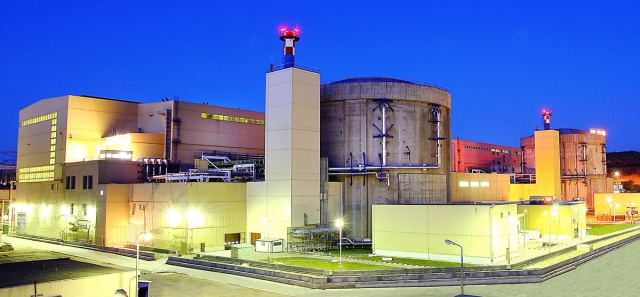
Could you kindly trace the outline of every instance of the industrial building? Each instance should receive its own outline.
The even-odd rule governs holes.
[[[321,155],[328,157],[328,173],[332,180],[343,184],[343,214],[347,228],[352,237],[371,237],[372,216],[371,211],[373,204],[446,204],[451,202],[449,170],[449,162],[451,131],[450,126],[451,94],[441,87],[382,77],[364,77],[337,81],[323,85],[321,89]]]
[[[520,148],[491,144],[460,139],[456,138],[451,140],[451,153],[452,172],[459,172],[492,173],[519,173],[523,172],[522,167],[522,151]]]
[[[561,196],[563,200],[581,200],[586,201],[589,208],[593,208],[594,204],[593,198],[595,193],[613,193],[613,185],[611,179],[607,177],[606,158],[606,133],[603,129],[592,128],[588,131],[568,128],[553,129],[559,132],[560,167],[562,183]],[[535,143],[533,136],[521,138],[522,156],[524,173],[534,173],[536,168]],[[550,129],[550,111],[545,111],[545,127]]]
[[[123,246],[137,241],[141,233],[153,233],[153,239],[141,243],[188,253],[196,249],[207,250],[228,248],[235,243],[282,242],[292,251],[329,248],[337,233],[334,221],[343,218],[345,235],[357,238],[373,238],[373,249],[378,254],[448,260],[454,259],[458,251],[442,243],[447,238],[464,244],[476,263],[497,263],[521,249],[528,238],[519,236],[526,230],[538,230],[539,237],[560,239],[581,236],[585,229],[584,201],[566,201],[608,189],[611,179],[606,179],[604,165],[594,160],[604,155],[604,134],[565,133],[551,129],[535,131],[533,136],[522,139],[522,149],[461,140],[451,140],[451,95],[446,89],[434,85],[382,77],[357,77],[320,85],[319,71],[295,63],[295,47],[300,32],[283,28],[279,35],[284,45],[283,64],[267,68],[265,113],[191,103],[173,99],[149,104],[85,96],[65,96],[41,100],[20,111],[18,150],[18,178],[12,215],[15,232],[71,240],[85,240],[104,245]],[[556,206],[527,204],[538,197],[550,197]],[[575,157],[586,151],[590,157]],[[596,164],[596,172],[585,170]],[[584,183],[585,178],[599,188]]]

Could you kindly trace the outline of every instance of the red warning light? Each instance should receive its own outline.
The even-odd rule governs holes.
[[[280,31],[280,39],[291,38],[297,41],[298,39],[299,41],[299,36],[300,32],[299,28],[289,29],[285,27],[281,27],[279,31]]]

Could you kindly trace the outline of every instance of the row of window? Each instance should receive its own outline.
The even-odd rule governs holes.
[[[499,153],[501,152],[507,154],[521,154],[521,152],[517,151],[513,151],[509,150],[492,148],[484,147],[477,146],[465,145],[465,148],[469,149],[486,151],[490,151],[494,153]]]
[[[54,172],[52,171],[51,172],[47,172],[25,173],[19,173],[18,176],[18,181],[21,182],[42,182],[53,181],[54,179]]]
[[[21,121],[20,126],[22,127],[35,124],[46,121],[50,120],[54,121],[53,125],[57,125],[57,112],[53,112],[48,114]]]
[[[201,113],[201,118],[205,119],[209,119],[226,121],[242,123],[256,124],[263,125],[265,124],[265,121],[260,119],[255,119],[240,117],[217,114]]]
[[[488,181],[484,181],[480,182],[476,181],[468,182],[470,181],[460,181],[459,183],[459,187],[489,187],[489,183]]]
[[[93,176],[91,175],[86,175],[82,177],[82,189],[93,189]],[[67,176],[66,179],[65,189],[76,189],[76,176]]]

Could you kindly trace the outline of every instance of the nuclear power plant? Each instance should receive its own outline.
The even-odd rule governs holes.
[[[439,260],[456,261],[459,253],[443,243],[447,238],[464,245],[470,262],[494,264],[516,256],[529,239],[571,239],[585,234],[587,212],[599,212],[595,194],[612,192],[612,179],[606,174],[606,142],[604,130],[552,129],[549,112],[543,112],[544,130],[511,126],[524,131],[519,148],[451,138],[452,97],[449,91],[439,86],[386,77],[357,77],[321,84],[319,71],[298,64],[295,57],[301,31],[282,27],[278,37],[283,42],[283,64],[266,67],[265,113],[219,107],[164,98],[162,102],[144,103],[87,96],[66,96],[40,100],[20,111],[16,192],[8,214],[12,233],[122,247],[137,242],[141,233],[153,233],[153,238],[140,243],[145,246],[176,251],[181,254],[222,250],[241,243],[293,252],[336,248],[339,234],[369,241],[375,254]],[[558,224],[549,226],[549,205],[539,205],[538,201],[553,201]]]

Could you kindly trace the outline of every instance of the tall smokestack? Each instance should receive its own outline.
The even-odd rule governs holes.
[[[299,29],[297,28],[290,30],[285,27],[280,29],[280,38],[284,43],[283,68],[289,68],[294,66],[295,54],[295,44],[299,39]]]
[[[552,113],[552,111],[550,110],[544,110],[543,108],[542,113],[544,126],[544,130],[550,130],[550,120]]]

